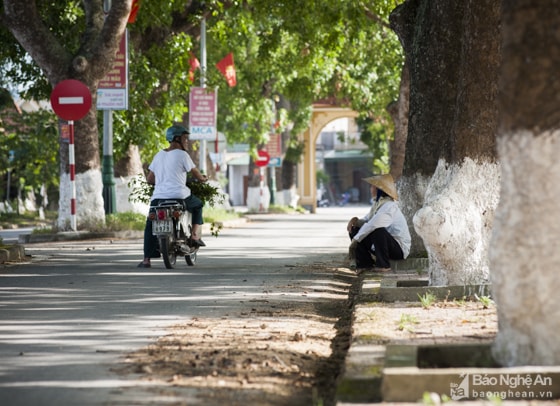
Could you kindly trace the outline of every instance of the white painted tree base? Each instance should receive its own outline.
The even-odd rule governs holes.
[[[116,208],[116,212],[120,213],[125,212],[131,212],[143,214],[148,216],[149,208],[149,204],[144,203],[140,202],[132,202],[128,200],[132,191],[128,185],[131,180],[138,177],[136,176],[131,176],[129,177],[115,177]]]
[[[421,208],[431,177],[425,176],[419,173],[416,173],[410,176],[403,176],[398,180],[397,185],[399,199],[398,204],[406,219],[411,236],[411,249],[410,256],[424,256],[426,252],[424,244],[420,236],[415,232],[412,220],[417,211]]]
[[[540,133],[536,134],[528,131],[521,131],[515,134],[498,137],[498,153],[502,167],[501,200],[496,212],[490,252],[490,259],[493,294],[497,303],[499,327],[493,350],[495,358],[504,365],[560,365],[560,340],[558,336],[560,329],[560,251],[557,246],[560,239],[560,131]]]
[[[254,212],[267,212],[270,204],[270,192],[267,186],[263,187],[248,187],[247,194],[247,207],[249,211]]]
[[[84,173],[76,174],[75,180],[76,196],[76,219],[79,229],[82,224],[87,226],[100,223],[104,225],[105,217],[104,209],[102,175],[100,170],[91,170]],[[59,230],[71,230],[71,203],[72,191],[69,173],[63,173],[60,178],[59,214],[57,223]]]
[[[460,165],[450,165],[441,159],[426,191],[424,205],[413,217],[414,228],[423,240],[429,259],[429,269],[430,285],[437,286],[479,284],[489,282],[488,249],[494,214],[499,198],[499,182],[500,176],[498,163],[476,162],[467,157]]]
[[[275,199],[275,204],[279,206],[288,206],[293,208],[297,207],[300,196],[298,195],[295,187],[289,189],[285,189],[276,192]]]

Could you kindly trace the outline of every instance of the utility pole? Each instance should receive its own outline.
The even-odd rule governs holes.
[[[113,143],[113,119],[112,110],[108,109],[103,111],[103,146],[102,169],[103,194],[105,214],[111,214],[116,212],[116,196],[114,176]],[[111,0],[104,0],[103,7],[105,15],[107,15],[111,8]]]
[[[200,67],[201,71],[200,82],[200,86],[204,89],[206,86],[207,59],[206,52],[206,22],[205,17],[202,17],[201,23],[200,44]],[[206,158],[207,142],[204,138],[200,143],[200,147],[199,168],[201,172],[206,173]]]

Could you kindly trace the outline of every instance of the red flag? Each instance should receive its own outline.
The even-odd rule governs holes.
[[[234,65],[233,53],[230,52],[229,54],[225,56],[222,60],[217,63],[216,66],[225,77],[227,82],[230,87],[236,86],[236,73]]]
[[[131,8],[131,11],[129,16],[128,21],[129,24],[134,23],[139,9],[140,7],[140,0],[133,0]]]
[[[189,61],[190,67],[189,74],[188,76],[191,83],[195,80],[194,79],[195,70],[199,68],[200,64],[198,60],[195,55],[191,52]]]

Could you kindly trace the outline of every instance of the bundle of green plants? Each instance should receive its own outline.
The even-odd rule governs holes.
[[[225,200],[225,196],[218,185],[214,182],[208,182],[202,183],[190,178],[187,181],[187,186],[191,189],[191,193],[201,199],[204,204],[213,207],[223,204]],[[146,179],[143,175],[139,175],[133,178],[132,178],[128,185],[131,190],[129,201],[134,202],[138,202],[148,204],[153,193],[154,186],[147,183]]]

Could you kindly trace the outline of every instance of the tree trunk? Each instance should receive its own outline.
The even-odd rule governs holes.
[[[147,214],[148,210],[148,205],[142,203],[129,201],[129,197],[131,193],[131,188],[128,186],[133,178],[144,173],[138,145],[129,145],[125,156],[117,161],[114,168],[116,200],[117,212],[125,212],[129,211],[136,212],[143,214]]]
[[[405,63],[401,74],[401,78],[399,96],[398,100],[390,104],[387,110],[393,119],[395,131],[394,132],[394,139],[389,143],[390,163],[390,172],[396,182],[402,177],[404,164],[408,129],[409,104],[410,96],[410,80],[408,67]]]
[[[277,195],[279,203],[283,205],[293,207],[297,207],[299,199],[296,189],[296,175],[297,165],[292,162],[287,160],[283,160],[281,168],[281,189]]]
[[[410,72],[410,110],[405,162],[400,187],[404,207],[414,208],[416,199],[423,197],[423,207],[413,216],[414,229],[422,237],[430,262],[430,284],[435,285],[449,285],[487,282],[489,270],[487,256],[488,246],[493,216],[499,193],[499,168],[496,162],[495,143],[495,132],[497,120],[496,95],[499,58],[499,4],[495,1],[478,1],[450,2],[446,0],[409,0],[397,8],[391,16],[391,22],[403,45]]]
[[[498,154],[502,165],[501,200],[497,210],[490,257],[493,287],[498,310],[499,331],[493,347],[495,358],[504,365],[560,365],[560,342],[557,335],[560,330],[560,304],[558,297],[560,282],[557,272],[560,266],[560,252],[554,246],[560,237],[560,106],[560,79],[558,75],[560,68],[560,43],[558,39],[560,20],[560,8],[557,0],[504,2],[502,13],[503,37],[503,59],[500,74],[499,110],[500,120],[497,144]]]
[[[412,220],[414,215],[421,207],[428,181],[426,180],[423,185],[415,182],[410,182],[411,177],[403,177],[403,170],[404,166],[408,133],[409,116],[410,86],[410,75],[408,64],[405,63],[401,76],[399,96],[398,100],[391,104],[388,109],[394,122],[395,130],[395,139],[390,144],[390,163],[391,167],[390,172],[397,183],[399,191],[399,205],[409,225],[411,233],[411,244],[410,257],[424,256],[426,252],[422,239],[414,230],[412,226]]]

